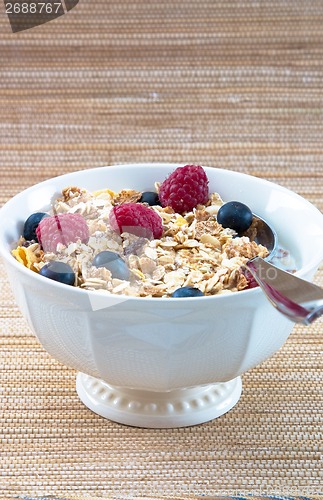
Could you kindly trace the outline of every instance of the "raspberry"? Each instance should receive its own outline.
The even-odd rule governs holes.
[[[205,172],[201,166],[187,165],[183,167],[179,167],[173,172],[169,176],[160,186],[159,193],[159,198],[163,207],[170,206],[178,213],[183,213],[191,210],[199,204],[205,204],[208,200],[209,195],[208,186],[208,180]]]
[[[163,232],[162,219],[154,210],[144,205],[130,202],[113,207],[110,213],[110,223],[113,229],[119,233],[128,232],[141,237],[145,237],[151,239],[152,237],[157,239],[161,237]]]
[[[39,224],[36,230],[37,238],[45,252],[56,252],[58,242],[66,246],[70,243],[80,240],[85,243],[89,237],[89,230],[86,222],[82,215],[78,214],[64,213],[42,219]]]

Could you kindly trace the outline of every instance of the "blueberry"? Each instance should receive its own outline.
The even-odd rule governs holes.
[[[157,205],[161,205],[158,195],[156,192],[152,192],[148,191],[147,192],[143,192],[141,197],[139,201],[141,203],[146,203],[150,205],[151,206]]]
[[[193,297],[204,296],[203,292],[197,288],[195,287],[189,286],[185,286],[187,287],[182,287],[175,290],[171,296],[175,298]]]
[[[56,281],[69,285],[74,285],[75,281],[75,274],[72,268],[67,264],[63,262],[57,261],[51,261],[41,268],[40,273],[43,276]]]
[[[27,241],[35,240],[37,243],[38,241],[36,233],[36,230],[41,220],[45,217],[49,217],[48,213],[38,212],[30,215],[27,219],[24,224],[23,232],[23,236]]]
[[[93,266],[100,268],[100,267],[104,267],[110,271],[113,278],[124,280],[128,280],[130,275],[129,268],[119,254],[111,251],[102,251],[95,256],[92,262]]]
[[[217,221],[225,228],[229,228],[234,230],[238,233],[242,233],[248,229],[252,223],[253,215],[249,207],[242,203],[237,201],[230,201],[221,206],[218,212],[217,217]]]

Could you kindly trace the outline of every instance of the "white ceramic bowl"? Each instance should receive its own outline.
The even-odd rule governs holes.
[[[77,378],[77,391],[82,401],[94,411],[107,418],[126,424],[147,427],[169,427],[193,425],[218,417],[233,407],[240,398],[242,374],[275,353],[285,342],[293,327],[292,323],[273,308],[259,288],[220,296],[192,298],[133,298],[118,296],[108,296],[71,287],[45,278],[27,269],[15,260],[10,252],[22,231],[24,221],[32,212],[49,208],[51,202],[65,186],[75,185],[92,190],[107,188],[117,191],[123,188],[151,190],[155,181],[161,181],[179,165],[164,164],[139,164],[108,167],[86,170],[57,177],[33,186],[14,197],[0,211],[0,250],[16,300],[29,325],[45,349],[59,361],[79,371]],[[297,262],[299,276],[311,280],[323,256],[323,216],[315,207],[295,193],[265,180],[235,172],[206,167],[211,191],[218,191],[224,200],[238,200],[247,204],[253,212],[268,220],[277,232],[280,243],[291,251]]]

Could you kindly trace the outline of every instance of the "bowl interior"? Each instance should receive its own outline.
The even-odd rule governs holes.
[[[299,275],[304,275],[310,271],[316,269],[323,256],[323,215],[309,202],[295,193],[285,188],[262,179],[233,171],[209,167],[205,167],[209,181],[210,191],[219,193],[224,201],[237,200],[247,204],[253,212],[267,220],[275,229],[278,235],[279,243],[291,252],[296,261]],[[129,164],[85,170],[68,174],[51,179],[36,185],[18,194],[0,209],[0,251],[5,258],[13,262],[10,252],[22,231],[24,222],[28,215],[36,211],[49,209],[53,199],[60,195],[62,189],[68,186],[77,186],[92,190],[108,188],[116,191],[127,188],[142,190],[154,190],[154,182],[161,182],[179,165],[167,164]]]

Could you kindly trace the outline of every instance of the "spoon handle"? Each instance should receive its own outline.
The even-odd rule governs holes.
[[[246,266],[252,274],[272,304],[284,315],[294,322],[300,323],[308,325],[323,315],[323,289],[316,285],[280,269],[259,257],[255,257],[246,263]]]

